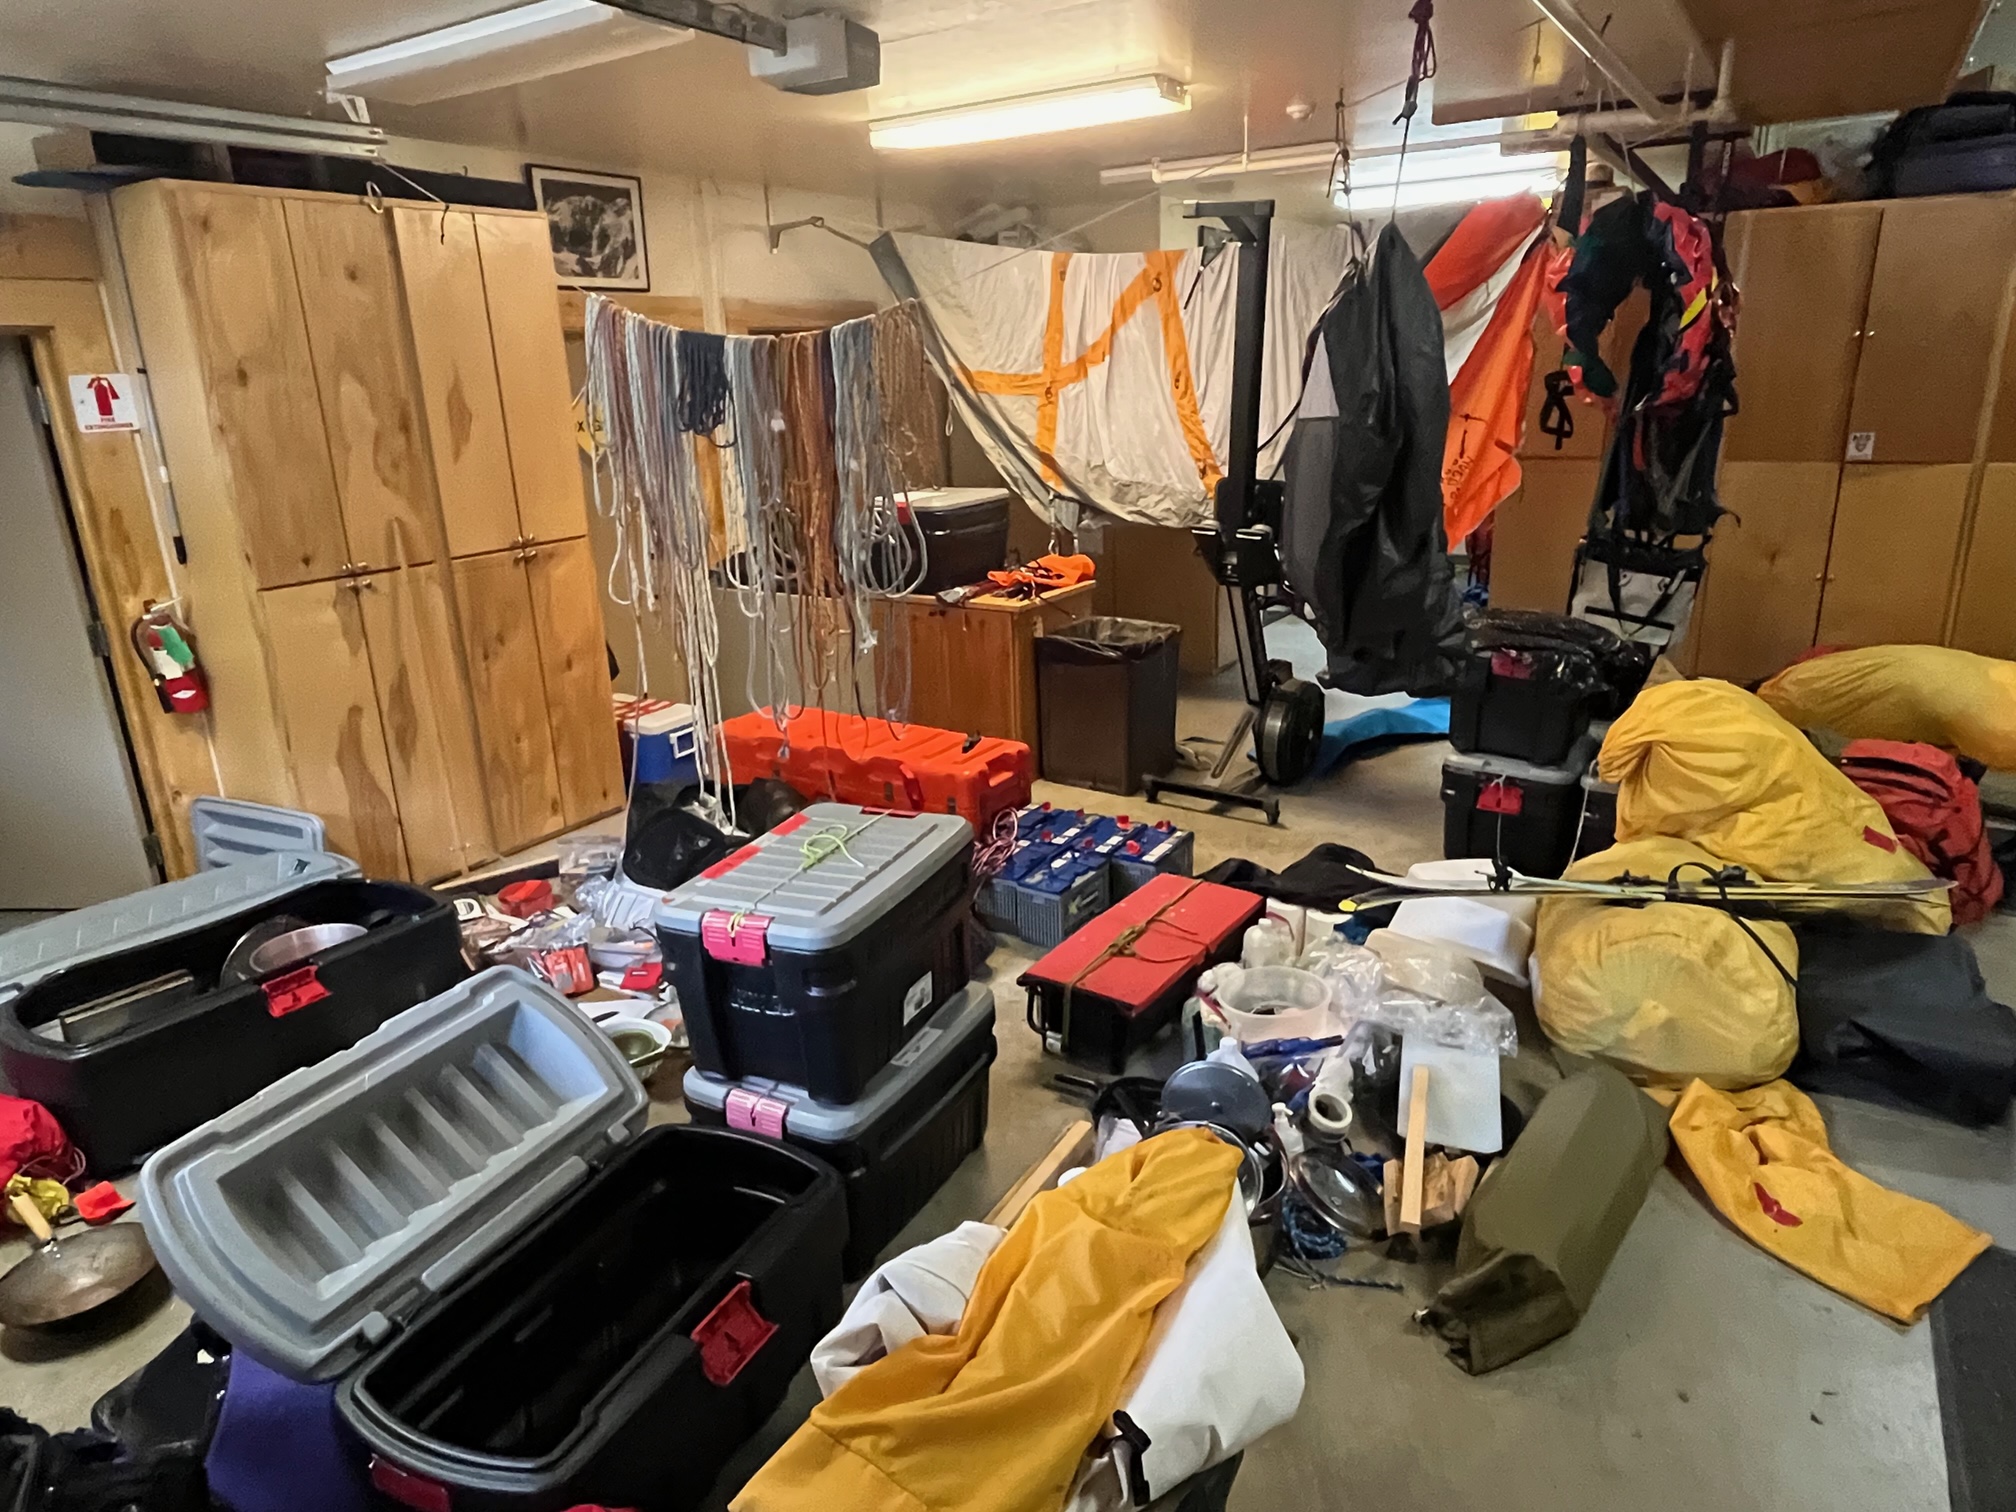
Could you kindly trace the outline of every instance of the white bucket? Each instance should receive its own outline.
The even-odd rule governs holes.
[[[1243,971],[1237,982],[1218,997],[1232,1036],[1243,1046],[1277,1039],[1322,1037],[1334,1032],[1329,984],[1315,974],[1288,966],[1266,966]]]

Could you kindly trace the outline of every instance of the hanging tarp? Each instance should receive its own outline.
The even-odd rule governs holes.
[[[1005,479],[1040,512],[1074,528],[1081,505],[1138,523],[1187,527],[1211,522],[1211,491],[1227,467],[1239,246],[1105,255],[1025,250],[892,233],[874,244],[878,265],[898,298],[915,299],[927,317],[926,339],[971,430]],[[1261,399],[1259,476],[1277,475],[1303,388],[1310,338],[1365,244],[1349,226],[1318,229],[1278,223],[1273,227]],[[1443,367],[1450,378],[1494,350],[1494,318],[1544,217],[1531,196],[1477,207],[1449,241],[1466,255],[1447,264],[1448,329]],[[1464,234],[1479,215],[1489,229]],[[1516,323],[1523,339],[1531,313]]]

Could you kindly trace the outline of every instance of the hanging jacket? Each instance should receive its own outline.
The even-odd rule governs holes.
[[[1288,584],[1314,614],[1317,631],[1329,653],[1329,681],[1354,693],[1438,693],[1449,685],[1464,645],[1460,601],[1444,535],[1442,473],[1450,410],[1441,317],[1420,265],[1398,230],[1390,223],[1379,236],[1370,265],[1355,268],[1319,324],[1304,400],[1288,447],[1281,551]]]

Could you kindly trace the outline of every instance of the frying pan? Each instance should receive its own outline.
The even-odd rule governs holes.
[[[27,1196],[18,1194],[11,1199],[12,1212],[35,1235],[37,1249],[0,1278],[0,1324],[9,1327],[40,1327],[74,1318],[119,1297],[151,1273],[157,1263],[143,1229],[136,1223],[119,1223],[57,1239],[47,1221]]]

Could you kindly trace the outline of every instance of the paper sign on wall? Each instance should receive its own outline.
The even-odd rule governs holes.
[[[139,428],[133,381],[129,375],[122,373],[71,374],[68,379],[75,418],[79,430],[85,433],[133,431]]]
[[[1850,432],[1845,459],[1852,462],[1865,462],[1872,461],[1874,457],[1876,435],[1873,431]]]

